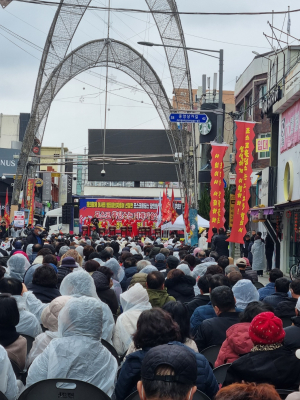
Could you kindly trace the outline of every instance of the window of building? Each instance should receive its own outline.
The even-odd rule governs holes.
[[[258,159],[265,159],[270,158],[270,153],[269,151],[267,152],[259,152],[258,155]],[[265,134],[261,134],[260,133],[259,138],[267,138],[271,137],[271,134],[269,133],[263,133]]]
[[[252,116],[253,112],[252,104],[253,102],[252,95],[250,95],[248,101],[248,108],[249,106],[248,111],[248,115],[251,116]]]
[[[261,85],[259,89],[259,107],[261,110],[263,103],[263,101],[265,97],[267,90],[267,85]]]

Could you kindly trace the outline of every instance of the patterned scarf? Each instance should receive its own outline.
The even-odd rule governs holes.
[[[267,344],[263,345],[259,344],[254,346],[251,351],[251,352],[260,351],[266,351],[275,350],[283,346],[282,343],[276,343],[272,344]]]

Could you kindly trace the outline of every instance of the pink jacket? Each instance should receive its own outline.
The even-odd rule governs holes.
[[[228,363],[231,363],[239,358],[239,356],[250,352],[253,346],[253,343],[249,336],[249,329],[250,323],[246,322],[244,323],[239,323],[232,326],[227,330],[226,335],[226,339],[223,343],[219,352],[218,358],[215,363],[215,367]]]

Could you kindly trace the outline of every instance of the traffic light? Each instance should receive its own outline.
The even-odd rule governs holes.
[[[70,224],[71,222],[73,209],[72,205],[66,204],[62,206],[62,223],[65,224]]]

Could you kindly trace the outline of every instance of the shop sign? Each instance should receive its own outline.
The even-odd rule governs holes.
[[[256,153],[266,152],[270,151],[271,138],[259,138],[257,139],[256,140]]]
[[[300,143],[300,128],[299,124],[300,106],[300,99],[294,105],[282,113],[280,129],[280,154]]]

